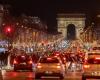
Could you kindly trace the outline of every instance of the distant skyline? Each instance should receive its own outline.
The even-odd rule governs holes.
[[[0,3],[3,4],[10,4],[11,6],[11,11],[12,15],[19,15],[23,13],[27,14],[25,15],[37,16],[39,17],[48,24],[49,27],[52,31],[52,27],[53,28],[57,25],[56,22],[56,18],[58,13],[85,13],[88,15],[86,16],[91,16],[93,17],[96,13],[100,13],[100,0],[0,0]]]

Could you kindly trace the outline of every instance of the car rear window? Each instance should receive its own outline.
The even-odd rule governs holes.
[[[100,58],[99,60],[97,59],[91,58],[90,60],[89,58],[87,62],[90,64],[100,64]]]
[[[15,59],[19,62],[26,62],[30,60],[31,58],[28,56],[26,56],[22,55],[24,56],[17,56]]]
[[[100,54],[92,54],[88,56],[88,58],[87,62],[91,64],[100,64]]]
[[[93,47],[93,50],[100,50],[100,47]]]
[[[41,58],[39,62],[42,63],[59,63],[59,60],[56,58]]]

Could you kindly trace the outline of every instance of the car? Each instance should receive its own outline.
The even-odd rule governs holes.
[[[96,46],[89,49],[91,50],[87,52],[89,53],[100,53],[100,46]]]
[[[63,79],[65,74],[65,70],[63,65],[62,64],[61,60],[59,58],[53,57],[41,57],[38,62],[37,65],[35,73],[35,78],[38,79],[39,79],[43,76],[49,76],[60,77],[58,78]]]
[[[27,55],[23,54],[25,55],[17,55],[14,59],[13,63],[14,67],[14,71],[21,70],[28,70],[32,71],[32,62],[33,64],[31,56]]]
[[[67,71],[69,64],[67,61],[65,54],[60,53],[62,52],[57,52],[57,51],[53,53],[49,56],[59,57],[61,59],[62,63],[62,65],[64,65],[66,71]]]
[[[83,65],[83,69],[82,80],[86,80],[87,78],[91,78],[98,79],[99,78],[100,80],[100,54],[96,53],[92,53],[90,54],[89,52],[88,57],[87,59]]]
[[[93,47],[92,50],[96,50],[100,51],[100,46],[95,46],[97,47]]]

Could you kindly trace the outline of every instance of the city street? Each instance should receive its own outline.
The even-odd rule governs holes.
[[[81,0],[50,0],[0,0],[0,80],[38,80],[36,79],[43,80],[100,80],[100,0],[90,0],[92,1],[85,0],[81,1]]]
[[[11,71],[7,71],[3,70],[2,72],[3,76],[3,80],[35,80],[34,77],[34,72],[30,72],[24,71],[25,72],[21,71],[17,72]],[[81,80],[81,72],[67,72],[64,79],[62,80]],[[55,80],[59,80],[59,78],[55,77],[57,78],[53,77],[44,77],[40,80],[52,80],[50,79]],[[0,78],[0,80],[1,80],[1,79]]]

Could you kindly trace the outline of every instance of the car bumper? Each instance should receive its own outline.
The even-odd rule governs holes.
[[[100,71],[86,71],[88,72],[83,72],[82,75],[82,80],[93,79],[100,79]]]
[[[50,73],[42,72],[37,72],[39,73],[35,73],[35,75],[42,76],[60,76],[64,74],[61,73],[52,73],[54,72]]]
[[[29,69],[27,70],[32,70],[32,65],[14,65],[14,70],[26,70]]]
[[[100,75],[91,75],[87,74],[89,75],[83,74],[82,76],[82,80],[93,79],[100,79]]]

